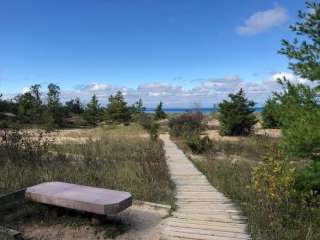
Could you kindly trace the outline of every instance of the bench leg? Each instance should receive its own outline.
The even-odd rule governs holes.
[[[49,216],[53,217],[54,218],[61,217],[63,214],[63,209],[62,209],[58,207],[53,206],[49,206],[48,208]]]
[[[106,216],[97,214],[92,214],[91,219],[91,224],[94,225],[99,225],[105,222],[106,218]]]

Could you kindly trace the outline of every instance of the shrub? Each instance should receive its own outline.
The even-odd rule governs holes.
[[[277,102],[275,98],[269,98],[265,104],[265,105],[261,114],[262,118],[262,126],[265,128],[279,128],[280,126],[280,114],[281,112],[279,103]]]
[[[253,127],[257,121],[255,115],[252,113],[256,110],[254,108],[255,104],[253,101],[249,101],[245,96],[244,92],[241,88],[238,93],[228,95],[232,99],[229,101],[225,100],[221,103],[219,105],[220,112],[219,119],[221,125],[220,132],[221,135],[228,135],[232,136],[243,135],[249,135],[251,132]]]
[[[202,138],[199,136],[196,136],[192,137],[186,141],[187,144],[192,151],[194,153],[199,154],[204,153],[211,149],[213,145],[213,143],[211,139],[207,136],[206,136]]]
[[[146,115],[148,114],[141,113],[139,118],[138,123],[147,131],[150,136],[150,138],[152,141],[156,141],[158,139],[159,133],[159,129],[160,125],[154,121],[154,119],[150,116]]]
[[[203,118],[203,114],[201,112],[197,112],[195,113],[187,113],[180,115],[175,118],[171,119],[169,122],[169,126],[170,130],[169,131],[172,136],[177,137],[184,137],[186,138],[191,137],[195,135],[199,135],[204,126],[202,122]]]
[[[45,132],[41,131],[33,132],[33,134],[30,132],[25,130],[11,129],[3,129],[0,134],[0,143],[1,141],[0,149],[0,163],[5,164],[9,163],[22,167],[20,166],[30,165],[34,167],[42,166],[45,160],[44,156],[48,154],[50,140],[45,136]]]
[[[258,166],[253,168],[252,173],[252,186],[254,190],[259,196],[260,204],[279,204],[283,202],[288,202],[291,192],[292,187],[294,183],[295,172],[295,168],[291,168],[286,160],[281,156],[279,152],[275,152],[264,159],[264,163]]]

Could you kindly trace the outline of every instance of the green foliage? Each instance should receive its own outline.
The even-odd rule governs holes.
[[[17,103],[11,100],[8,100],[2,99],[2,94],[0,94],[0,112],[11,112],[9,113],[17,114],[18,110],[18,106]]]
[[[300,191],[308,193],[312,192],[320,195],[320,159],[317,159],[311,163],[311,165],[299,171],[297,177],[296,176],[295,188]]]
[[[202,122],[203,118],[203,114],[200,112],[192,113],[193,112],[187,113],[178,116],[174,118],[169,121],[169,134],[175,137],[180,137],[189,138],[193,136],[201,134],[200,133],[202,129],[203,130],[204,126]]]
[[[138,101],[133,104],[130,108],[130,110],[133,122],[134,121],[138,121],[140,117],[140,116],[144,114],[146,108],[143,106],[143,102],[142,99],[139,99]]]
[[[320,79],[320,33],[319,29],[320,23],[320,3],[315,1],[313,2],[307,2],[306,4],[307,10],[303,12],[304,11],[299,11],[299,17],[301,21],[290,27],[291,29],[300,39],[296,38],[291,43],[287,40],[282,40],[282,49],[278,52],[285,55],[290,59],[290,68],[298,75],[309,80],[314,81]]]
[[[96,96],[97,95],[93,95],[90,102],[87,105],[84,110],[83,116],[87,123],[92,126],[97,126],[97,125],[100,120],[101,110],[100,105]]]
[[[253,101],[249,101],[245,96],[243,89],[239,89],[241,90],[237,93],[228,95],[232,99],[229,101],[225,100],[221,103],[219,105],[220,112],[219,119],[221,125],[220,134],[223,135],[233,136],[242,135],[249,135],[252,131],[253,126],[257,121],[255,115],[253,114],[254,110],[255,103]]]
[[[105,111],[106,113],[106,119],[109,121],[116,123],[122,123],[127,124],[129,123],[131,119],[131,115],[129,107],[128,107],[123,95],[120,90],[113,96],[112,94],[109,98],[109,102],[107,106]]]
[[[269,98],[266,102],[262,112],[261,114],[262,118],[262,126],[265,128],[280,128],[280,115],[281,113],[280,106],[276,99],[274,98]]]
[[[283,89],[282,93],[276,93],[275,96],[280,105],[280,114],[281,128],[283,137],[281,139],[280,145],[286,154],[292,156],[313,158],[312,157],[320,152],[320,129],[319,125],[320,113],[320,107],[317,96],[317,91],[303,84],[291,84],[288,80],[284,79],[279,81]]]
[[[155,113],[155,120],[159,120],[164,119],[168,116],[166,114],[163,110],[163,104],[161,101],[157,107],[156,106]]]
[[[152,141],[156,141],[158,139],[159,135],[159,129],[160,125],[154,121],[154,119],[150,116],[144,113],[142,114],[140,114],[138,121],[139,124],[147,131],[150,136],[150,138]]]
[[[198,136],[194,136],[189,139],[186,140],[186,143],[189,147],[193,153],[200,154],[204,153],[208,151],[213,147],[213,143],[211,139],[207,136],[203,137]]]
[[[70,99],[72,100],[68,101],[65,103],[67,110],[68,111],[75,114],[79,114],[83,113],[84,110],[79,98],[77,97],[74,99]]]
[[[44,119],[42,119],[44,111],[41,100],[40,85],[36,84],[36,85],[31,86],[29,91],[21,95],[19,95],[15,98],[18,106],[18,117],[20,121],[20,122],[29,123],[39,123]]]
[[[63,121],[65,116],[65,112],[60,101],[60,97],[61,91],[60,93],[60,88],[58,85],[50,83],[48,86],[47,101],[47,108],[51,118],[51,123],[52,127],[59,126],[60,128],[63,124]]]

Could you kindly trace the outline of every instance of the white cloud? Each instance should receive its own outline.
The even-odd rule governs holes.
[[[279,78],[285,77],[290,81],[294,83],[302,83],[314,86],[311,82],[296,76],[289,72],[275,72],[270,74],[259,82],[249,81],[244,79],[237,75],[233,75],[217,78],[200,79],[196,82],[191,82],[195,85],[191,88],[186,88],[181,85],[156,82],[143,83],[135,88],[130,88],[103,83],[94,83],[77,87],[72,90],[62,90],[61,100],[64,102],[72,98],[79,97],[85,104],[95,93],[102,106],[106,104],[110,95],[115,94],[118,90],[122,91],[127,101],[131,104],[141,98],[147,107],[155,107],[160,101],[164,102],[165,107],[192,107],[196,102],[204,107],[211,107],[213,103],[217,103],[227,98],[229,94],[237,92],[240,88],[244,89],[248,97],[258,103],[258,105],[262,105],[269,96],[275,91],[280,91],[281,87],[276,80]],[[15,94],[5,94],[4,98],[13,97]],[[24,92],[30,89],[24,88]]]
[[[219,78],[211,78],[204,80],[199,80],[198,83],[193,88],[187,89],[180,85],[157,82],[144,83],[134,88],[126,88],[119,86],[114,86],[106,84],[109,88],[96,88],[96,91],[91,92],[93,84],[91,84],[81,88],[77,91],[64,92],[63,97],[66,99],[77,96],[87,101],[94,92],[102,104],[106,104],[108,97],[112,94],[119,90],[123,92],[127,101],[131,104],[141,98],[146,106],[150,107],[154,107],[162,100],[167,107],[192,107],[194,103],[198,103],[204,107],[210,107],[212,104],[217,103],[227,98],[229,94],[237,91],[241,88],[244,89],[249,99],[251,99],[258,103],[258,105],[262,105],[265,101],[272,93],[274,91],[280,91],[281,87],[276,80],[279,78],[285,77],[290,81],[296,83],[306,83],[311,85],[309,81],[300,78],[289,72],[276,72],[271,74],[261,81],[259,82],[248,81],[243,79],[237,75],[232,75]],[[96,86],[105,85],[95,83]]]
[[[93,83],[88,85],[82,86],[79,87],[83,90],[87,90],[91,92],[99,91],[103,91],[111,89],[113,87],[109,84],[99,83]]]
[[[26,93],[30,91],[30,88],[28,87],[23,87],[21,93],[22,91],[22,94]]]
[[[260,33],[268,30],[269,29],[273,27],[278,26],[286,22],[289,18],[288,14],[286,9],[278,6],[268,10],[256,12],[247,19],[246,18],[245,22],[243,26],[239,26],[236,30],[238,34],[245,35],[252,35]]]

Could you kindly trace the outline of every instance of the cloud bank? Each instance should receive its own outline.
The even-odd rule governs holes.
[[[309,81],[300,78],[288,72],[277,72],[271,74],[262,81],[258,82],[247,81],[237,75],[227,76],[219,78],[209,78],[204,80],[200,80],[191,88],[185,88],[181,85],[156,82],[145,83],[140,85],[135,88],[128,88],[121,86],[115,86],[103,83],[94,83],[81,86],[77,86],[75,90],[67,91],[62,91],[62,97],[66,100],[78,96],[84,101],[88,101],[93,94],[96,94],[102,105],[107,103],[108,97],[118,91],[122,91],[127,101],[131,104],[141,98],[147,107],[155,107],[161,100],[166,107],[191,107],[195,104],[198,104],[203,107],[212,107],[213,104],[218,103],[227,98],[230,93],[237,92],[240,88],[244,89],[248,97],[256,102],[260,107],[272,93],[274,91],[281,91],[280,85],[277,83],[277,79],[285,77],[292,82],[309,84]]]
[[[270,9],[263,11],[256,12],[247,19],[245,21],[244,25],[240,26],[236,29],[237,33],[241,35],[252,35],[267,31],[268,30],[273,27],[278,26],[286,22],[289,18],[288,14],[286,9],[278,6],[277,6],[272,9]]]
[[[134,88],[129,88],[122,86],[118,86],[105,83],[91,83],[86,85],[76,86],[70,90],[64,90],[62,87],[61,100],[64,102],[72,98],[79,97],[83,103],[87,103],[94,93],[103,106],[108,102],[108,98],[111,94],[115,94],[117,91],[121,91],[130,105],[141,98],[147,107],[155,107],[161,100],[166,107],[176,107],[185,108],[192,107],[196,104],[202,107],[211,107],[215,104],[227,98],[230,93],[235,93],[242,87],[245,91],[248,98],[255,101],[258,106],[262,106],[268,97],[275,91],[280,91],[281,88],[276,79],[285,77],[293,83],[302,83],[312,85],[309,81],[300,78],[289,72],[276,72],[271,73],[262,80],[258,82],[248,81],[237,75],[231,75],[218,78],[211,78],[194,81],[191,81],[194,87],[186,88],[179,84],[156,82],[143,83]],[[4,98],[12,98],[17,94],[4,94]],[[20,93],[27,91],[28,87],[24,87]]]

